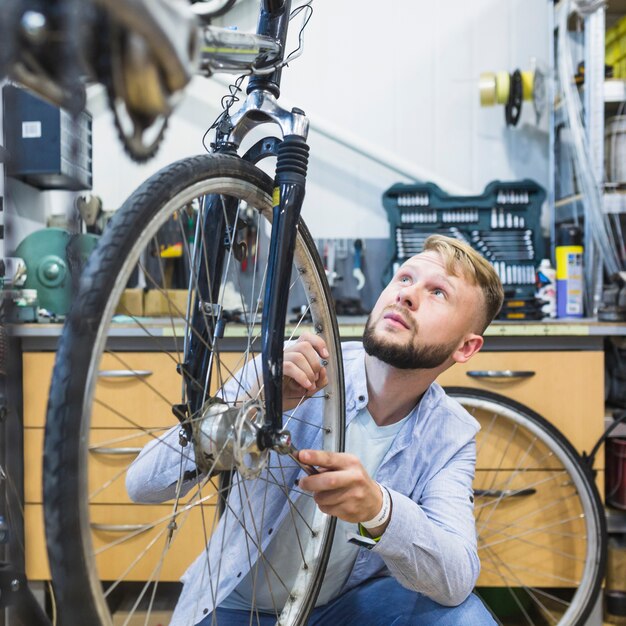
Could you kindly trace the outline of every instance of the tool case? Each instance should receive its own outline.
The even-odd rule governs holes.
[[[399,265],[412,256],[421,252],[425,241],[432,234],[442,234],[467,242],[493,265],[501,280],[505,291],[505,301],[498,319],[542,319],[541,304],[536,299],[536,268],[544,255],[540,224],[541,208],[546,196],[545,190],[531,179],[510,182],[494,181],[488,184],[480,196],[450,196],[433,183],[407,184],[397,183],[383,193],[383,205],[387,213],[390,226],[390,259],[384,277],[389,280]]]

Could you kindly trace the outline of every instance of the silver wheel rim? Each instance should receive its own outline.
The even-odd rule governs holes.
[[[120,272],[99,326],[90,364],[81,425],[81,440],[88,441],[91,428],[91,409],[93,405],[99,364],[104,353],[108,331],[115,308],[133,269],[139,260],[143,249],[176,208],[184,206],[199,195],[217,193],[235,196],[256,207],[268,220],[271,216],[271,197],[261,191],[254,185],[243,180],[225,177],[204,180],[184,190],[162,206],[135,243]],[[320,530],[315,538],[306,543],[305,555],[312,566],[298,576],[291,595],[295,600],[285,607],[278,621],[282,624],[300,624],[308,610],[306,601],[319,571],[319,556],[331,536],[334,525],[330,518],[319,512],[312,523]],[[97,572],[92,537],[91,517],[89,511],[88,467],[89,461],[88,446],[83,445],[80,451],[80,488],[81,496],[79,504],[82,540],[88,564],[92,594],[96,601],[102,624],[112,624],[112,620]],[[315,325],[328,340],[333,324],[331,314],[325,304],[323,289],[316,276],[312,257],[299,236],[295,259],[309,303],[309,309]],[[337,422],[340,409],[336,398],[342,397],[342,392],[332,388],[332,383],[325,391],[329,402],[325,402],[324,421],[324,449],[338,449],[340,436],[333,427]],[[327,367],[330,381],[338,381],[338,364],[332,360]],[[138,528],[130,528],[129,533],[138,534],[142,531]]]
[[[487,441],[488,436],[493,436],[493,422],[505,420],[510,424],[511,437],[526,437],[531,444],[523,447],[527,457],[526,466],[486,469],[481,470],[487,472],[516,473],[521,478],[524,473],[533,478],[524,482],[525,489],[557,488],[549,482],[560,472],[573,484],[568,501],[563,502],[564,521],[562,526],[553,519],[546,521],[546,527],[527,528],[522,526],[534,521],[533,513],[506,523],[511,545],[516,541],[527,542],[527,550],[533,549],[534,537],[541,532],[553,534],[555,547],[545,548],[546,557],[550,551],[557,551],[558,535],[569,531],[569,524],[585,530],[571,540],[584,541],[584,563],[581,576],[576,581],[576,591],[568,602],[541,587],[524,584],[524,571],[517,573],[504,563],[499,572],[503,582],[517,578],[518,585],[510,585],[514,589],[523,589],[520,593],[511,591],[511,603],[519,608],[519,624],[557,624],[562,625],[577,624],[589,605],[596,601],[593,596],[600,560],[598,536],[600,532],[598,517],[603,511],[598,511],[579,463],[539,424],[514,408],[493,400],[455,392],[450,394],[481,422],[483,442],[479,437],[477,447],[477,478],[476,483],[480,484],[481,453],[485,458],[496,445]],[[479,553],[483,569],[494,566],[494,557],[486,554],[502,549],[506,540],[499,538],[492,528],[498,524],[497,512],[489,512],[490,507],[497,511],[498,504],[493,508],[489,500],[500,498],[500,502],[516,497],[515,488],[521,500],[524,496],[517,485],[505,495],[500,494],[507,489],[496,489],[497,494],[482,498],[477,495],[475,502]],[[553,457],[544,461],[550,464],[551,470],[536,470],[529,456],[534,452],[530,446],[536,446],[545,457],[544,447]],[[550,571],[555,582],[559,576],[562,584],[573,576],[572,571]],[[500,438],[497,444],[502,452],[499,459],[516,454],[506,449],[511,443]],[[577,507],[575,513],[582,516],[582,526],[572,518],[571,506]],[[567,559],[574,559],[573,554],[562,554]],[[559,499],[555,498],[555,507],[559,506]],[[487,512],[487,520],[480,523]],[[506,619],[500,624],[508,625]],[[541,508],[536,515],[541,517]],[[508,478],[502,482],[507,486]],[[556,513],[547,509],[551,515]],[[541,549],[535,544],[535,550]]]

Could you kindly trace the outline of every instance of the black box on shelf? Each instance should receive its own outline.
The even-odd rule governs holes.
[[[3,89],[4,135],[8,156],[7,174],[41,189],[83,190],[92,188],[92,117],[86,112],[82,112],[75,118],[65,111],[45,101],[26,90],[13,85],[6,85]]]
[[[410,257],[420,252],[427,237],[432,234],[442,234],[464,241],[484,256],[493,266],[502,281],[505,293],[505,302],[499,318],[514,320],[540,319],[543,315],[536,299],[536,269],[544,254],[540,223],[541,208],[546,196],[545,191],[534,181],[526,179],[518,181],[492,181],[481,194],[473,196],[451,196],[432,183],[396,184],[383,193],[383,205],[387,213],[390,226],[390,258],[385,277],[389,280],[397,267]]]

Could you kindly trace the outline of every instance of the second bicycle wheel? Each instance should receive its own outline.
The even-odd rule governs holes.
[[[256,611],[266,612],[285,625],[305,623],[322,579],[334,531],[334,520],[310,506],[311,496],[298,491],[295,481],[301,470],[289,456],[257,449],[256,432],[263,415],[259,339],[272,211],[272,181],[257,168],[237,158],[207,155],[178,161],[152,177],[133,194],[113,219],[87,266],[59,346],[52,381],[45,435],[44,504],[50,566],[63,624],[127,624],[139,614],[147,621],[157,609],[171,611],[181,590],[180,577],[194,561],[182,591],[184,600],[175,612],[176,623],[192,626],[209,614],[243,580],[243,597],[250,601],[249,623],[256,623]],[[296,446],[342,451],[344,426],[343,370],[337,329],[323,268],[306,227],[300,222],[291,283],[287,329],[290,339],[310,325],[328,345],[328,386],[310,398],[303,399],[283,417]],[[284,538],[293,572],[269,559],[272,535]],[[129,299],[146,289],[143,312],[134,311]],[[214,210],[215,224],[205,216]]]
[[[479,390],[453,387],[445,391],[463,405],[482,425],[477,438],[477,466],[474,484],[476,521],[481,572],[476,591],[491,610],[498,624],[505,626],[582,626],[597,601],[603,576],[606,552],[606,526],[603,507],[591,475],[575,450],[557,429],[527,407],[500,395]]]

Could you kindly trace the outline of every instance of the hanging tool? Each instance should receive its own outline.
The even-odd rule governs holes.
[[[103,201],[99,196],[90,194],[88,195],[82,195],[77,197],[74,202],[76,208],[85,224],[88,233],[97,234],[103,234],[97,230],[97,222],[103,210]]]
[[[326,240],[324,244],[324,265],[329,286],[331,287],[335,286],[335,282],[343,278],[335,272],[335,255],[336,257],[335,241],[331,240]]]
[[[361,239],[356,239],[354,242],[354,257],[353,276],[357,282],[357,290],[360,291],[363,287],[365,283],[365,276],[362,270],[362,257],[363,243]]]

